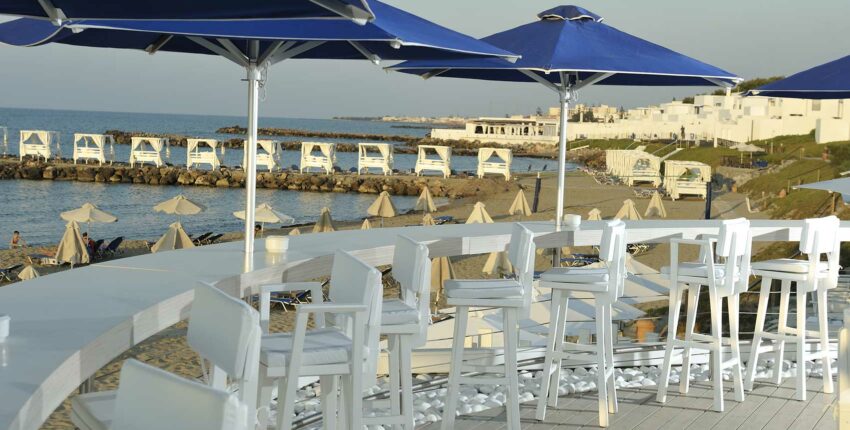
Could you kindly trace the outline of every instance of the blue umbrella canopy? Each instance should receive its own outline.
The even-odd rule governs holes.
[[[249,103],[246,156],[245,269],[251,270],[253,263],[253,234],[256,200],[256,148],[258,121],[258,91],[265,67],[292,58],[367,59],[376,63],[383,59],[432,59],[444,57],[458,59],[468,56],[497,56],[515,60],[517,55],[440,26],[391,6],[372,0],[370,4],[374,19],[364,25],[358,25],[347,20],[332,19],[184,20],[105,20],[87,19],[63,21],[59,27],[54,22],[42,19],[24,18],[0,24],[0,42],[18,46],[35,46],[53,43],[81,46],[142,50],[152,54],[159,51],[219,55],[245,68],[249,90]]]
[[[366,0],[242,0],[238,1],[226,0],[144,0],[138,1],[112,0],[0,0],[0,14],[46,19],[59,23],[67,20],[84,19],[238,19],[265,18],[309,18],[343,17],[364,23],[374,17]]]
[[[474,58],[407,61],[393,66],[388,69],[430,78],[435,76],[513,82],[537,82],[559,93],[561,105],[558,190],[556,209],[556,222],[559,226],[563,215],[563,199],[566,150],[566,133],[568,104],[575,91],[591,85],[678,86],[708,86],[715,85],[731,87],[740,79],[731,73],[621,31],[604,23],[602,17],[579,6],[566,5],[553,8],[539,13],[537,21],[483,38],[484,42],[521,55],[520,59],[513,63],[497,58]]]
[[[747,95],[791,98],[814,99],[843,99],[850,98],[850,55],[795,74],[784,79],[779,80],[750,91]]]

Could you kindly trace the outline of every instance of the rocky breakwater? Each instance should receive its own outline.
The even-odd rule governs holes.
[[[430,177],[402,176],[382,176],[347,174],[326,175],[322,174],[302,174],[294,172],[258,172],[257,184],[259,188],[317,192],[352,192],[374,194],[386,191],[394,195],[417,196],[426,185],[435,197],[461,198],[484,195],[513,190],[517,185],[498,178],[476,178],[463,175],[447,179]],[[11,162],[0,162],[0,179],[11,180],[16,179],[92,182],[120,184],[200,186],[226,188],[242,188],[245,182],[245,172],[240,169],[222,168],[214,171],[200,170],[188,170],[184,168],[167,166],[160,167],[146,166],[132,168],[126,165],[99,166],[37,161]]]

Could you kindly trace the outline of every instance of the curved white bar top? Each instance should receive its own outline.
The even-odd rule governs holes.
[[[457,225],[354,230],[289,237],[289,251],[285,254],[270,254],[263,251],[264,243],[258,240],[253,272],[243,275],[242,243],[236,242],[120,259],[69,270],[0,288],[0,314],[11,314],[11,335],[0,347],[0,429],[37,429],[64,399],[97,370],[134,345],[186,317],[195,284],[198,280],[214,282],[234,294],[260,282],[307,279],[328,274],[330,257],[336,249],[346,249],[374,265],[390,264],[395,236],[400,233],[430,244],[432,257],[474,254],[503,250],[510,236],[510,223]],[[673,237],[693,237],[717,232],[719,221],[681,221],[664,220],[628,222],[628,242],[661,242]],[[584,222],[579,230],[555,233],[551,222],[525,222],[536,233],[538,248],[598,244],[602,222]],[[800,221],[753,221],[754,240],[767,241],[799,240],[801,225]],[[842,240],[850,240],[850,224],[842,223]]]

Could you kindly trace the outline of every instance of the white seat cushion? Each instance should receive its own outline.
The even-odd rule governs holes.
[[[523,297],[522,287],[516,280],[504,279],[476,279],[474,280],[446,280],[444,284],[444,289],[446,297],[450,298],[469,299],[497,299]]]
[[[560,267],[550,269],[541,274],[540,279],[543,281],[552,282],[575,283],[607,283],[609,279],[609,273],[607,268],[577,267]]]
[[[708,269],[706,264],[693,262],[684,262],[678,264],[678,275],[681,276],[705,278],[708,278]],[[722,264],[720,265],[714,265],[715,279],[724,278],[725,268]],[[664,266],[661,270],[661,274],[670,275],[670,266]]]
[[[82,430],[108,430],[113,418],[117,391],[103,391],[78,395],[71,398],[72,411],[71,418],[75,426]]]
[[[783,258],[752,263],[753,270],[764,271],[771,271],[803,274],[808,273],[809,267],[809,262],[806,260],[802,260]],[[817,270],[823,272],[828,270],[828,262],[817,262]]]
[[[382,308],[381,325],[388,325],[413,324],[418,324],[420,320],[419,310],[411,306],[398,299],[383,300]]]
[[[338,329],[329,329],[319,329],[307,331],[304,342],[304,350],[302,356],[302,365],[316,365],[348,363],[350,355],[352,339]],[[280,333],[263,336],[261,350],[261,362],[269,367],[279,367],[286,366],[291,353],[293,337],[291,333]],[[363,354],[368,357],[368,351]]]

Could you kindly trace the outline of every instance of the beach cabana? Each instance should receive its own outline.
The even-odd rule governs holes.
[[[392,145],[385,143],[358,143],[358,175],[362,172],[367,174],[370,168],[379,169],[386,175],[391,175],[394,163]]]
[[[331,214],[330,209],[323,206],[319,219],[313,227],[312,233],[332,232],[336,231]]]
[[[74,140],[73,160],[75,165],[80,160],[95,160],[101,165],[106,162],[106,157],[105,146],[109,145],[110,162],[114,160],[114,139],[112,135],[98,134],[94,134],[74,133]]]
[[[335,160],[335,144],[323,142],[302,142],[301,149],[300,172],[303,173],[305,169],[316,168],[321,169],[327,174],[333,174],[333,164]]]
[[[142,164],[151,163],[159,167],[164,165],[161,154],[164,147],[165,149],[167,158],[170,153],[168,138],[142,137],[131,137],[131,149],[129,159],[130,166],[135,167],[136,163]]]
[[[448,178],[451,173],[451,148],[447,146],[423,145],[419,145],[417,159],[415,166],[415,172],[418,177],[423,171],[436,171],[442,173],[444,178]]]
[[[532,213],[531,209],[524,193],[522,189],[520,189],[517,194],[508,211],[508,215],[530,216]]]
[[[661,165],[661,161],[660,157],[641,151],[633,151],[627,155],[628,163],[628,173],[626,184],[631,187],[636,183],[649,183],[656,187],[662,184],[662,180],[660,172]]]
[[[208,164],[212,170],[220,167],[220,161],[215,150],[220,144],[217,140],[213,139],[193,138],[187,139],[187,160],[186,165],[188,170],[194,166]],[[224,149],[222,144],[221,148],[223,154]]]
[[[649,204],[644,214],[644,217],[652,217],[667,218],[667,213],[665,208],[660,194],[656,190],[652,196]]]
[[[156,253],[162,251],[166,251],[189,248],[194,248],[195,246],[191,239],[183,228],[181,223],[178,221],[171,224],[165,234],[155,243],[151,247],[151,252]]]
[[[9,150],[8,143],[8,128],[4,126],[0,126],[0,145],[2,145],[2,155],[7,155]]]
[[[670,196],[673,201],[684,195],[688,195],[697,196],[703,199],[707,198],[707,185],[711,180],[711,167],[704,163],[692,161],[666,160],[664,163],[664,189]]]
[[[66,224],[66,228],[62,238],[59,243],[54,257],[57,264],[68,263],[72,265],[82,264],[86,264],[90,262],[90,257],[87,249],[87,245],[82,238],[77,221],[70,221]]]
[[[19,159],[22,161],[25,156],[29,156],[37,158],[41,157],[46,160],[50,158],[53,153],[54,147],[57,156],[61,156],[59,132],[39,130],[20,130]]]
[[[510,180],[512,159],[512,153],[510,149],[504,148],[479,148],[478,153],[477,177],[482,178],[488,173],[501,175],[505,177],[505,180]]]
[[[268,139],[259,139],[257,142],[257,156],[256,163],[257,169],[264,166],[270,172],[277,168],[281,153],[281,147],[280,142]],[[243,157],[242,164],[243,170],[247,165],[247,151],[243,151]],[[243,141],[243,148],[246,148],[248,144],[247,141]]]
[[[613,219],[628,220],[643,220],[636,208],[634,201],[630,199],[626,199],[621,209],[617,213]]]

